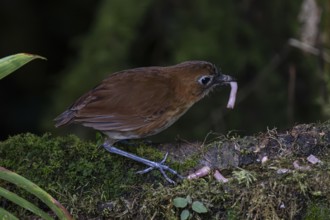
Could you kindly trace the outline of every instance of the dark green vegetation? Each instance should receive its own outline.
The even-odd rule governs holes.
[[[229,182],[224,184],[218,182],[210,175],[198,180],[191,181],[185,180],[176,186],[168,185],[156,171],[141,176],[133,173],[145,167],[121,157],[107,153],[103,148],[94,143],[80,141],[76,136],[54,137],[48,134],[41,136],[27,134],[14,136],[0,143],[0,152],[2,158],[0,165],[12,170],[30,179],[50,193],[58,200],[78,219],[86,219],[102,216],[106,219],[178,219],[183,210],[174,206],[174,199],[179,197],[190,198],[192,202],[197,201],[202,203],[207,209],[206,213],[195,212],[187,206],[194,219],[327,219],[330,212],[330,147],[330,122],[320,124],[309,124],[296,126],[290,130],[283,132],[272,130],[253,136],[240,137],[236,135],[223,136],[202,147],[196,144],[189,143],[161,146],[137,143],[141,146],[119,146],[127,150],[155,160],[160,160],[163,155],[163,151],[171,148],[169,162],[173,168],[177,169],[184,175],[205,163],[205,158],[210,157],[207,152],[220,152],[225,145],[236,146],[237,162],[239,169],[218,160],[208,160],[212,168],[219,168]],[[320,159],[323,163],[313,165],[307,162],[306,158],[311,153]],[[296,170],[292,163],[297,160],[300,166],[309,166],[310,170]],[[266,163],[262,164],[257,160],[266,154],[270,158]],[[278,169],[289,169],[287,173],[277,174]],[[194,151],[190,148],[185,148],[186,145],[196,146]],[[12,190],[14,186],[8,185],[6,187]],[[187,155],[180,158],[174,155]],[[191,158],[195,158],[193,164]],[[26,212],[21,215],[26,216]]]
[[[47,191],[57,199],[75,215],[88,216],[92,216],[97,214],[97,204],[103,202],[126,195],[127,196],[133,192],[137,192],[142,189],[141,183],[151,183],[162,178],[160,174],[139,176],[134,172],[145,167],[138,165],[131,161],[117,156],[111,155],[97,144],[89,142],[82,142],[75,136],[60,137],[56,138],[47,133],[41,137],[31,134],[25,134],[12,137],[6,141],[0,143],[0,150],[1,160],[0,165],[26,177]],[[160,160],[163,156],[163,152],[158,152],[153,148],[142,145],[138,147],[129,147],[127,150],[155,160]],[[12,191],[13,186],[9,185],[4,187]]]

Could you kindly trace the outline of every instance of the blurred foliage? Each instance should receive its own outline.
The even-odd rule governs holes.
[[[323,94],[319,87],[321,71],[327,76],[330,67],[321,69],[318,57],[304,53],[298,49],[290,47],[287,43],[289,38],[298,36],[300,25],[297,18],[301,5],[301,1],[223,1],[207,0],[203,1],[173,0],[144,1],[122,0],[103,0],[83,4],[77,1],[72,0],[65,4],[63,15],[59,15],[61,3],[49,3],[48,9],[45,3],[30,2],[30,8],[42,6],[43,16],[51,21],[55,29],[47,28],[46,34],[61,35],[61,43],[66,42],[64,53],[50,44],[57,43],[59,38],[48,38],[51,50],[41,54],[49,58],[48,64],[54,68],[43,72],[43,74],[53,74],[49,77],[40,77],[40,87],[31,88],[25,84],[27,90],[35,91],[31,99],[12,102],[15,115],[14,120],[7,122],[8,126],[12,126],[19,131],[27,124],[26,130],[37,132],[41,130],[53,131],[53,118],[62,112],[81,95],[96,85],[109,74],[121,70],[140,66],[161,65],[171,65],[187,60],[205,60],[215,63],[225,73],[236,77],[239,81],[238,103],[233,111],[226,110],[225,106],[229,93],[229,88],[219,88],[195,106],[173,126],[155,139],[171,140],[176,136],[191,139],[201,139],[211,130],[225,133],[229,130],[250,134],[269,126],[283,128],[298,122],[308,122],[322,120],[327,117],[324,107],[327,102],[319,102]],[[294,65],[296,76],[293,101],[289,101],[289,67]],[[90,129],[77,128],[76,134],[84,133]],[[63,57],[61,61],[52,63],[52,58],[57,61],[55,57]],[[326,9],[322,19],[330,18]],[[327,5],[328,1],[319,1],[320,6]],[[325,26],[328,22],[324,20],[322,30],[328,30]],[[31,9],[29,16],[36,16]],[[39,22],[46,22],[38,20],[44,17],[34,17]],[[29,30],[34,31],[38,23]],[[52,10],[49,16],[46,10]],[[31,117],[25,117],[26,111]],[[64,134],[68,130],[60,129]],[[76,127],[70,129],[71,133]]]

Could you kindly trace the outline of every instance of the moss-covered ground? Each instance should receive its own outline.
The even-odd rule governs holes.
[[[0,165],[31,180],[48,192],[60,202],[78,219],[179,219],[183,209],[174,206],[173,198],[181,197],[202,202],[207,209],[207,213],[197,213],[188,205],[191,219],[327,219],[330,214],[330,122],[300,126],[278,134],[276,130],[269,130],[254,136],[242,137],[235,135],[224,136],[211,143],[183,149],[187,144],[173,148],[167,163],[184,175],[197,167],[206,164],[219,169],[229,182],[221,183],[214,179],[212,174],[200,179],[191,181],[187,180],[179,181],[177,185],[169,185],[156,170],[143,175],[138,175],[134,173],[146,167],[119,156],[107,153],[99,143],[81,141],[77,136],[55,137],[50,134],[39,136],[32,134],[23,134],[11,137],[0,143]],[[165,151],[170,150],[168,146],[154,146],[147,144],[139,143],[134,146],[119,145],[120,148],[153,160],[161,160]],[[19,214],[22,218],[32,214],[19,209],[9,202],[0,198],[0,205]],[[234,158],[234,162],[229,160],[219,160],[219,155],[223,155],[219,149],[223,149],[228,152],[228,146],[234,146],[237,156],[230,154],[228,158]],[[0,180],[0,185],[28,198],[38,204],[38,201],[10,184]],[[323,162],[313,165],[305,159],[311,153]],[[296,160],[303,167],[310,167],[307,169],[296,169],[293,164]],[[262,164],[259,159],[267,155],[269,160]],[[231,166],[226,166],[225,161],[231,162]]]

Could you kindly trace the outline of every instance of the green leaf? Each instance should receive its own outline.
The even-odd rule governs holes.
[[[198,201],[194,201],[192,204],[192,208],[195,212],[200,213],[206,213],[207,211],[207,210],[203,203],[202,203]]]
[[[190,214],[189,210],[185,209],[181,212],[180,219],[181,220],[187,220],[188,219]]]
[[[0,60],[0,79],[1,79],[13,72],[27,63],[35,59],[41,59],[46,60],[46,58],[42,57],[42,56],[24,53],[21,53],[17,54],[5,57],[1,59]]]
[[[0,188],[0,196],[1,196],[26,209],[32,212],[46,220],[50,220],[54,219],[52,218],[46,213],[39,208],[28,201],[20,197],[16,194],[9,191],[1,187]]]
[[[189,194],[186,198],[188,203],[191,204],[192,203],[192,199],[190,195]]]
[[[0,207],[0,219],[3,220],[19,220],[19,219],[4,209]]]
[[[178,197],[176,197],[173,201],[174,206],[178,208],[185,208],[187,206],[188,202],[186,198]]]
[[[15,173],[8,170],[3,167],[0,167],[0,179],[2,179],[12,183],[24,189],[32,194],[36,196],[42,201],[51,209],[52,209],[59,219],[67,220],[72,219],[72,218],[68,211],[56,200],[46,192],[42,189],[29,180]]]

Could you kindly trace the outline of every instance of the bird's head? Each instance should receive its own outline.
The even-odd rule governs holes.
[[[184,94],[188,98],[192,99],[196,99],[195,102],[202,98],[215,88],[216,86],[221,85],[228,84],[231,82],[236,81],[235,79],[228,75],[223,74],[217,69],[215,65],[209,62],[203,61],[187,61],[174,66],[170,67],[175,78],[180,91],[179,94]]]

